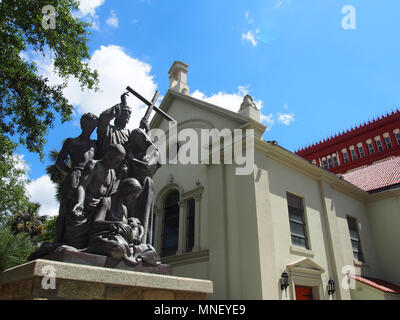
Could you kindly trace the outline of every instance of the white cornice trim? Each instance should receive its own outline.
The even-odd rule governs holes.
[[[268,157],[281,163],[282,163],[291,168],[312,178],[327,182],[336,190],[349,193],[364,202],[370,195],[366,192],[353,185],[345,180],[341,179],[334,174],[313,164],[301,157],[277,145],[274,145],[265,141],[255,137],[255,148],[264,151]]]
[[[181,265],[192,264],[207,261],[209,261],[209,250],[203,250],[201,251],[191,252],[173,256],[163,257],[162,256],[161,261],[163,264],[167,264],[173,266],[177,266]]]
[[[385,190],[377,193],[370,194],[369,199],[368,197],[367,203],[369,203],[373,202],[390,198],[393,198],[400,197],[400,187],[397,187],[397,188]]]

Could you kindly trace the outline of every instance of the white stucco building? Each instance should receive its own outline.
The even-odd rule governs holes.
[[[213,280],[214,292],[210,299],[345,299],[399,299],[400,269],[400,251],[397,247],[400,243],[400,187],[387,188],[383,191],[371,194],[350,183],[344,179],[296,155],[273,142],[264,141],[262,136],[266,128],[260,121],[260,112],[248,105],[237,106],[238,112],[233,112],[191,97],[187,80],[187,65],[176,61],[170,69],[170,87],[161,104],[161,108],[177,121],[178,132],[186,128],[194,129],[200,135],[201,129],[254,129],[254,169],[249,175],[236,175],[237,164],[225,164],[222,159],[220,164],[164,164],[155,175],[155,235],[154,244],[164,263],[173,265],[173,275]],[[158,128],[168,132],[169,124],[163,117],[156,115],[151,122],[151,129]],[[285,271],[288,276],[288,289],[282,289],[282,275]],[[328,294],[328,282],[331,278],[335,284],[335,291],[333,295]]]

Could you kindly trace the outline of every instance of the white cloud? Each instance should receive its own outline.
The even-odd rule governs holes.
[[[56,193],[56,189],[55,186],[47,175],[43,176],[30,182],[27,186],[26,191],[29,198],[31,202],[39,203],[41,205],[39,211],[39,215],[51,215],[53,216],[58,214],[59,204],[55,197]],[[13,157],[16,169],[22,169],[25,171],[25,175],[22,179],[29,180],[30,165],[24,160],[24,155],[19,154],[15,154]]]
[[[103,4],[105,0],[80,0],[80,6],[79,4],[80,13],[84,16],[88,15],[95,16],[95,12],[97,7],[101,6]]]
[[[28,53],[24,51],[20,51],[19,55],[21,59],[26,60],[24,61],[29,61],[29,55]]]
[[[270,130],[271,127],[274,123],[274,118],[272,113],[271,113],[268,115],[261,114],[261,122],[267,124],[268,126],[267,130]]]
[[[75,13],[76,16],[81,19],[92,24],[91,28],[96,29],[94,30],[99,30],[99,17],[96,13],[96,9],[102,5],[105,1],[106,0],[80,0],[79,11]]]
[[[207,102],[224,108],[230,110],[234,112],[238,111],[245,95],[248,94],[248,87],[239,86],[237,92],[232,94],[221,92],[219,92],[208,97],[203,93],[197,89],[194,93],[193,91],[192,97],[202,100]],[[260,110],[262,107],[262,101],[259,100],[254,102]]]
[[[21,181],[25,181],[29,180],[28,173],[29,169],[29,165],[27,163],[24,159],[24,155],[20,154],[13,154],[12,157],[12,161],[14,165],[14,169],[12,170],[24,170],[25,174],[23,174],[19,175],[19,179],[21,179]],[[11,176],[5,176],[0,179],[0,183],[10,184],[11,180]]]
[[[25,170],[27,172],[29,170],[29,166],[27,162],[24,159],[24,155],[22,154],[14,154],[13,157],[13,161],[16,169],[20,170],[21,169]]]
[[[279,112],[277,113],[278,119],[278,121],[283,124],[287,126],[291,123],[295,121],[295,114],[293,113],[289,113],[283,114]]]
[[[273,7],[277,8],[281,7],[284,4],[290,5],[291,1],[292,0],[276,0],[275,6]]]
[[[248,24],[253,24],[255,21],[254,20],[250,15],[249,11],[246,11],[245,16],[246,20]]]
[[[257,31],[254,33],[253,32],[249,30],[246,34],[242,33],[242,35],[241,39],[250,42],[255,48],[258,44],[258,40],[257,33],[259,33],[259,30],[255,30]]]
[[[111,10],[111,15],[106,21],[107,24],[115,28],[118,28],[119,24],[119,21],[117,16],[115,12],[113,11],[115,10]]]
[[[27,186],[27,193],[29,194],[31,202],[39,203],[41,205],[39,211],[39,215],[49,215],[51,216],[58,215],[59,205],[58,201],[57,201],[55,196],[56,192],[56,188],[47,175],[45,175],[33,181]]]
[[[150,100],[157,88],[157,84],[155,83],[151,74],[151,65],[148,64],[128,55],[123,48],[115,45],[103,46],[94,52],[88,65],[93,69],[97,69],[99,73],[99,82],[100,92],[86,90],[82,92],[78,81],[71,77],[68,86],[64,91],[64,94],[71,104],[77,107],[79,113],[91,112],[98,115],[106,109],[120,102],[120,97],[122,93],[126,91],[126,87],[129,85],[143,96]],[[130,95],[127,100],[133,111],[130,123],[128,124],[128,128],[133,128],[138,127],[141,119],[147,109],[141,101]],[[53,73],[53,65],[50,59],[45,60],[38,58],[35,61],[37,62],[40,72],[49,79],[51,84],[61,83],[59,77]]]
[[[192,93],[192,97],[202,100],[207,102],[224,108],[234,112],[238,111],[245,95],[248,94],[248,90],[249,86],[239,86],[237,92],[232,94],[221,92],[208,96],[198,90]],[[271,128],[274,123],[274,117],[272,113],[265,116],[261,111],[261,122],[267,125],[267,131],[271,129]],[[258,100],[254,101],[257,107],[260,111],[263,107],[263,100]]]
[[[93,19],[87,19],[89,23],[90,21],[91,25],[91,28],[97,30],[101,29],[100,28],[98,18],[98,16],[97,16]]]

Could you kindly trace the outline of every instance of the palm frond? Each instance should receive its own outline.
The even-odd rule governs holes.
[[[34,244],[30,241],[29,236],[25,233],[21,233],[15,234],[7,228],[3,228],[5,229],[0,230],[0,271],[2,271],[15,266],[26,262],[28,257],[36,248]]]
[[[59,153],[60,152],[54,149],[50,151],[49,156],[50,159],[54,164],[48,165],[46,168],[46,172],[50,179],[56,186],[56,200],[60,202],[61,196],[62,184],[66,176],[66,174],[55,165],[55,164]],[[69,162],[71,161],[66,161]]]

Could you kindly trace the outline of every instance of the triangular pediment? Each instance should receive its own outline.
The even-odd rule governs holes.
[[[309,258],[303,258],[301,259],[296,261],[292,263],[287,265],[287,268],[291,271],[305,271],[305,270],[322,273],[326,270],[318,264],[316,262]]]
[[[160,105],[160,109],[167,113],[171,112],[171,106],[173,105],[173,101],[177,99],[183,102],[185,102],[186,106],[189,105],[195,108],[200,108],[204,112],[208,112],[212,114],[212,117],[221,117],[229,119],[235,123],[239,123],[244,124],[251,120],[247,117],[240,114],[212,104],[206,102],[195,98],[190,96],[179,93],[172,90],[169,90]],[[157,127],[159,124],[159,122],[165,120],[163,117],[156,113],[151,122],[151,127]],[[182,114],[186,114],[194,111],[185,109],[178,111]],[[174,117],[174,119],[179,121],[178,117]]]
[[[209,103],[184,94],[169,90],[160,105],[160,109],[168,114],[177,121],[178,127],[182,124],[189,121],[199,122],[207,122],[212,127],[220,130],[224,128],[234,129],[238,128],[245,129],[254,129],[256,133],[260,136],[265,132],[266,126],[246,116]],[[156,113],[152,119],[150,125],[151,128],[161,128],[165,125],[166,121],[164,117],[157,113]]]

